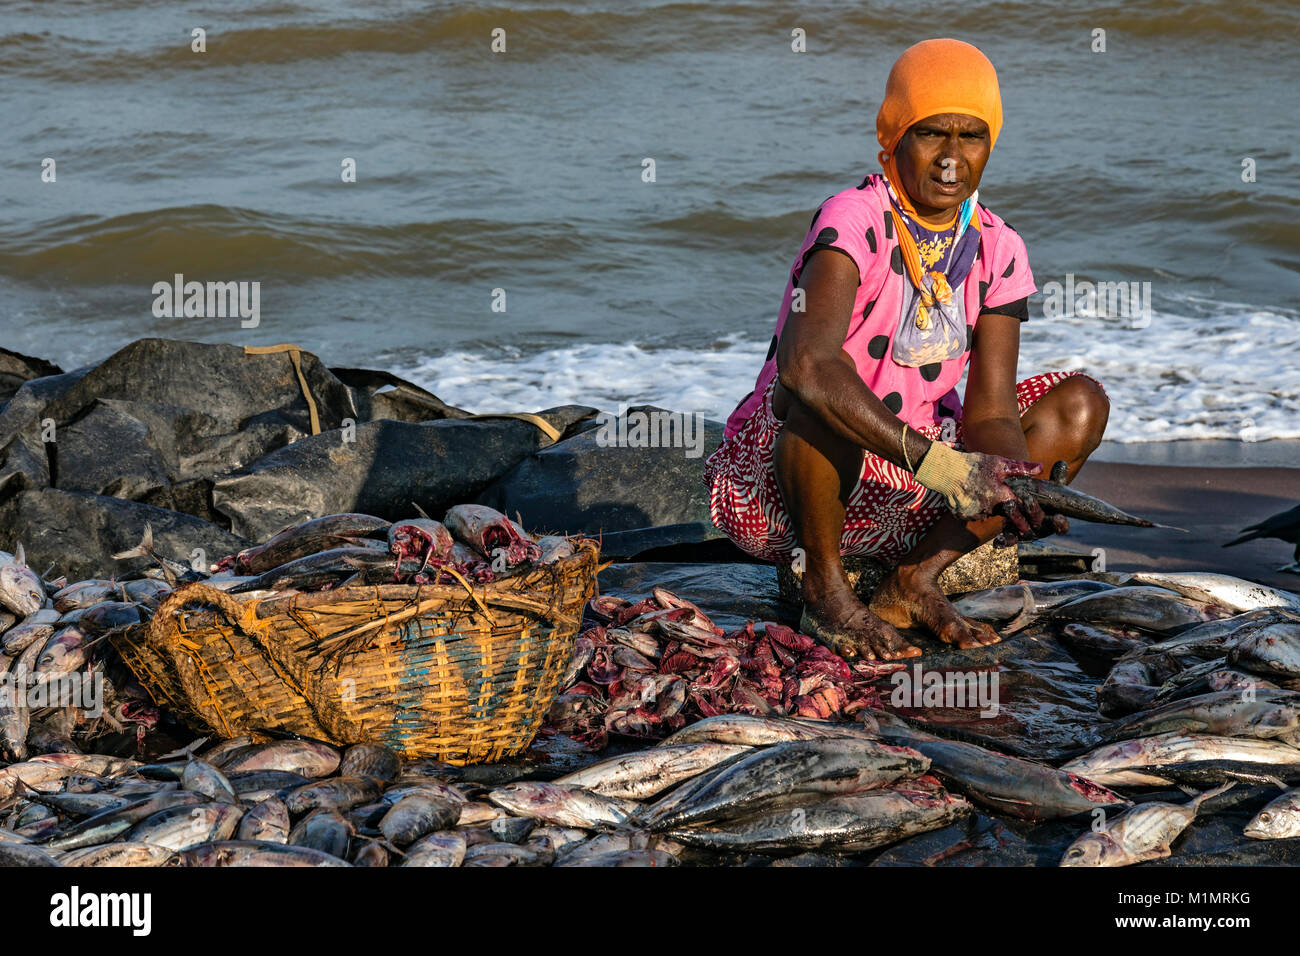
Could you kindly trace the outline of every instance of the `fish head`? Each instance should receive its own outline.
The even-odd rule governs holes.
[[[1106,833],[1089,832],[1075,840],[1068,848],[1061,861],[1061,867],[1101,867],[1122,865],[1125,861],[1126,855],[1124,849]]]
[[[86,652],[85,648],[86,634],[75,627],[68,627],[51,637],[37,657],[32,672],[34,676],[52,676],[66,674],[78,669],[86,661]]]
[[[34,613],[42,607],[45,601],[45,591],[40,579],[29,567],[16,563],[11,563],[0,567],[0,604],[17,614],[24,617]]]

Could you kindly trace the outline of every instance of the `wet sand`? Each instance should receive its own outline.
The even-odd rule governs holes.
[[[1189,533],[1073,522],[1069,534],[1055,540],[1066,546],[1105,548],[1106,570],[1202,570],[1231,574],[1294,591],[1300,591],[1300,575],[1278,572],[1278,568],[1293,561],[1294,545],[1274,539],[1253,540],[1228,549],[1221,546],[1236,537],[1242,528],[1300,503],[1300,467],[1241,467],[1191,463],[1198,460],[1221,461],[1226,457],[1208,447],[1204,456],[1197,456],[1199,442],[1177,442],[1162,446],[1121,446],[1129,462],[1089,460],[1077,477],[1073,486],[1151,520],[1187,529]],[[1300,443],[1269,443],[1264,451],[1273,460],[1290,460],[1300,466]],[[1141,464],[1144,450],[1161,460],[1175,459],[1179,464]],[[1249,446],[1229,450],[1235,458],[1250,454]],[[1168,445],[1190,446],[1172,450]]]

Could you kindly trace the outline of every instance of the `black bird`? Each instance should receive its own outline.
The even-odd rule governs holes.
[[[1228,547],[1250,540],[1261,538],[1274,538],[1294,544],[1296,548],[1294,562],[1278,570],[1300,574],[1300,505],[1278,514],[1243,529],[1241,536],[1223,546]]]

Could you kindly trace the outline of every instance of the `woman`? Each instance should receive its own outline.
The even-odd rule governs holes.
[[[1042,474],[1042,463],[1066,461],[1068,482],[1101,440],[1110,408],[1100,384],[1078,373],[1051,373],[1016,382],[1020,326],[1035,288],[1024,243],[1002,220],[978,204],[977,186],[1003,121],[995,68],[977,48],[954,39],[933,39],[909,48],[892,68],[876,122],[883,176],[877,173],[821,204],[796,259],[768,356],[754,388],[727,420],[723,442],[705,464],[713,520],[742,550],[777,563],[802,558],[804,610],[800,628],[847,657],[893,659],[921,654],[896,629],[918,627],[962,648],[998,642],[992,627],[962,617],[938,588],[938,576],[955,559],[1003,531],[1004,541],[1066,531],[1063,517],[1046,518],[1035,502],[1019,501],[1004,481],[1009,475]],[[840,559],[844,554],[867,555],[896,566],[867,607],[854,596]],[[964,404],[955,388],[969,364]]]

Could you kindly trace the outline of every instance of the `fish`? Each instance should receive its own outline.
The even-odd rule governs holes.
[[[648,849],[615,851],[578,858],[571,862],[556,864],[563,866],[590,867],[663,867],[680,865],[677,857],[665,850],[657,848]]]
[[[506,843],[482,843],[468,847],[461,865],[467,867],[536,866],[544,864],[540,854],[528,848]]]
[[[5,654],[16,658],[34,642],[44,643],[56,630],[56,624],[61,615],[58,611],[52,608],[42,608],[23,618],[20,622],[0,636],[0,649]]]
[[[53,609],[63,614],[79,610],[84,610],[105,600],[113,600],[118,593],[119,585],[113,581],[98,579],[89,579],[72,583],[57,591],[50,598]]]
[[[571,556],[575,553],[573,542],[566,536],[556,535],[547,535],[538,538],[536,542],[540,553],[536,563],[540,565],[552,564],[563,558]]]
[[[1300,836],[1300,789],[1290,789],[1272,801],[1251,819],[1243,830],[1245,836],[1254,839],[1283,839]]]
[[[1284,690],[1263,690],[1246,697],[1239,691],[1223,691],[1171,702],[1125,719],[1109,729],[1102,739],[1108,742],[1174,732],[1196,733],[1223,736],[1269,738],[1279,737],[1300,730],[1300,692]]]
[[[516,816],[524,816],[559,826],[568,826],[590,829],[627,825],[640,805],[626,800],[594,794],[581,789],[540,782],[515,782],[493,790],[488,795],[489,801]]]
[[[1192,600],[1163,589],[1146,586],[1117,588],[1083,596],[1057,606],[1044,616],[1048,619],[1058,621],[1080,621],[1097,625],[1115,625],[1136,627],[1149,631],[1168,633],[1225,616],[1227,612],[1218,606]]]
[[[387,541],[389,552],[400,560],[413,559],[419,562],[416,573],[422,573],[432,560],[435,565],[450,561],[454,539],[450,531],[440,522],[426,518],[397,521],[389,528]]]
[[[778,744],[740,758],[680,801],[672,799],[651,807],[642,819],[651,831],[659,831],[735,817],[769,807],[787,803],[804,794],[834,795],[884,787],[902,779],[926,772],[931,762],[918,751],[902,746],[893,746],[872,740],[852,738],[831,738]]]
[[[604,760],[557,779],[556,784],[577,786],[602,795],[634,800],[644,800],[734,757],[752,751],[749,745],[698,743],[669,746],[659,746]]]
[[[147,843],[178,851],[206,842],[226,840],[234,833],[243,814],[242,810],[233,804],[211,802],[192,805],[180,805],[161,810],[138,823],[129,832],[128,841]]]
[[[1115,585],[1091,579],[1072,579],[1052,582],[1023,582],[966,593],[952,598],[953,605],[964,617],[988,623],[997,623],[1010,620],[1025,612],[1039,614],[1083,595],[1114,589]],[[1029,593],[1029,602],[1024,597],[1026,588]]]
[[[292,561],[325,550],[352,543],[356,539],[387,535],[391,528],[391,523],[382,518],[358,513],[343,513],[319,517],[282,530],[261,544],[244,550],[218,564],[229,567],[241,575],[259,575]]]
[[[288,844],[293,846],[306,847],[326,853],[341,860],[345,860],[352,835],[352,828],[336,809],[321,808],[312,811],[295,825],[290,832]]]
[[[134,581],[125,581],[121,583],[121,590],[126,600],[154,610],[160,605],[163,599],[171,593],[172,589],[165,581],[160,581],[154,578],[142,578]]]
[[[0,656],[0,745],[10,759],[22,762],[29,756],[27,742],[30,730],[31,710],[28,705],[28,662],[20,661],[11,668],[9,658]],[[29,659],[35,656],[37,645],[33,644],[25,655]],[[0,794],[5,786],[0,782]]]
[[[1103,823],[1099,830],[1091,830],[1076,839],[1065,852],[1060,866],[1124,866],[1172,856],[1171,845],[1194,820],[1201,805],[1206,801],[1224,792],[1234,784],[1230,783],[1202,793],[1185,805],[1155,802],[1141,804]]]
[[[1278,608],[1300,613],[1300,595],[1225,574],[1205,572],[1157,572],[1143,571],[1130,574],[1130,580],[1171,590],[1196,600],[1217,604],[1237,613],[1261,609]]]
[[[709,717],[691,724],[662,741],[659,746],[663,747],[706,742],[752,746],[759,746],[803,740],[825,739],[838,736],[864,736],[862,729],[848,723],[840,722],[801,720],[791,718],[758,716],[735,713]]]
[[[255,744],[233,751],[221,761],[219,768],[226,774],[257,770],[275,770],[298,774],[312,778],[322,778],[334,773],[339,767],[341,756],[338,750],[324,743],[300,740],[282,740],[261,744]]]
[[[97,846],[87,847],[63,854],[59,859],[60,864],[66,867],[156,867],[164,865],[173,855],[174,851],[158,845],[138,842],[114,842]]]
[[[271,797],[258,803],[241,818],[236,835],[236,840],[287,844],[291,827],[289,812],[283,801],[275,797]]]
[[[33,678],[38,683],[46,682],[54,678],[70,674],[80,669],[87,663],[89,651],[88,647],[89,635],[76,624],[58,631],[48,639],[37,656],[32,671]]]
[[[151,523],[146,521],[140,543],[135,547],[112,555],[113,560],[126,560],[138,557],[146,557],[158,565],[161,569],[168,585],[173,588],[182,583],[190,583],[207,579],[210,575],[209,571],[197,569],[192,566],[171,560],[157,553],[154,546]]]
[[[317,809],[346,810],[378,799],[382,791],[381,783],[372,777],[360,776],[347,777],[337,776],[307,784],[288,793],[284,800],[289,813],[295,816]]]
[[[1125,627],[1101,627],[1072,621],[1061,629],[1058,636],[1071,650],[1102,659],[1114,660],[1134,651],[1140,652],[1148,648],[1148,643],[1140,638],[1141,631]]]
[[[390,855],[387,849],[376,840],[371,839],[357,840],[349,861],[354,867],[388,867]]]
[[[463,834],[455,831],[441,831],[426,835],[406,849],[406,857],[400,865],[406,867],[457,867],[462,864],[467,850],[466,840]]]
[[[381,744],[371,743],[359,743],[348,747],[344,752],[337,772],[343,776],[367,776],[383,781],[392,781],[397,777],[401,769],[401,761],[399,755],[391,749]]]
[[[40,577],[26,564],[23,548],[20,543],[12,560],[0,565],[0,606],[20,617],[25,618],[33,614],[45,605],[47,598],[44,586]]]
[[[314,553],[283,564],[228,589],[228,593],[234,594],[265,590],[308,589],[339,582],[360,570],[396,568],[395,560],[381,543],[375,542],[375,547],[346,546]]]
[[[1227,647],[1227,662],[1255,673],[1286,678],[1300,677],[1300,616],[1294,620],[1278,621],[1249,629],[1230,638]]]
[[[461,813],[461,804],[423,794],[411,794],[400,799],[391,806],[380,821],[378,828],[389,842],[398,847],[405,847],[431,832],[450,829],[458,823]]]
[[[1280,741],[1245,737],[1234,737],[1195,733],[1171,732],[1105,744],[1064,764],[1062,770],[1082,775],[1098,783],[1113,786],[1157,786],[1177,783],[1220,782],[1226,779],[1270,782],[1274,779],[1300,778],[1300,750]]]
[[[797,806],[770,810],[706,826],[671,829],[669,835],[685,844],[716,850],[755,852],[832,847],[857,853],[890,844],[911,836],[946,826],[973,812],[970,804],[962,797],[944,792],[913,790],[900,786],[860,793],[840,795]]]
[[[236,794],[244,804],[256,803],[273,796],[281,796],[311,782],[311,778],[298,774],[275,770],[232,772],[227,777]]]
[[[67,816],[83,818],[124,806],[130,802],[129,798],[109,793],[54,793],[44,794],[22,785],[24,799],[43,805]]]
[[[1127,806],[1129,801],[1088,778],[1036,762],[995,752],[971,743],[942,739],[910,727],[882,712],[876,715],[881,721],[881,739],[905,745],[928,757],[933,773],[952,789],[957,790],[974,802],[1002,814],[1030,821],[1050,820],[1090,812],[1098,808]]]
[[[122,807],[103,811],[89,817],[66,829],[48,844],[51,848],[59,850],[71,850],[108,843],[125,833],[141,822],[169,809],[198,807],[208,802],[201,795],[186,791],[165,791],[145,796]]]
[[[1179,632],[1174,636],[1148,644],[1145,648],[1129,656],[1138,656],[1143,653],[1175,652],[1181,654],[1190,654],[1206,659],[1223,656],[1225,647],[1232,638],[1274,621],[1283,620],[1276,609],[1264,609],[1244,613],[1195,625]]]
[[[235,804],[240,802],[230,782],[222,772],[204,760],[191,758],[184,766],[180,780],[183,789],[203,795],[216,802]]]
[[[345,860],[312,848],[257,841],[214,841],[199,844],[172,855],[165,865],[169,866],[192,867],[328,867],[350,866]]]
[[[1078,519],[1091,522],[1184,531],[1180,528],[1171,528],[1125,512],[1098,498],[1085,494],[1062,483],[1028,476],[1014,476],[1006,479],[1006,484],[1022,501],[1035,500],[1046,514],[1060,514],[1072,519]]]
[[[76,622],[90,636],[97,637],[141,623],[142,619],[140,608],[137,604],[119,601],[105,601],[84,610]]]
[[[15,867],[50,867],[62,865],[57,859],[45,850],[34,846],[17,843],[0,842],[0,867],[6,868]]]
[[[447,510],[442,522],[457,539],[490,559],[498,549],[502,549],[507,567],[526,561],[535,561],[541,557],[541,550],[531,538],[520,533],[520,529],[503,514],[491,508],[476,504],[458,504]]]
[[[1097,690],[1100,713],[1109,717],[1132,713],[1147,707],[1157,698],[1161,687],[1167,680],[1183,672],[1186,666],[1186,660],[1167,653],[1163,654],[1150,654],[1117,662],[1112,668],[1104,682]]]

